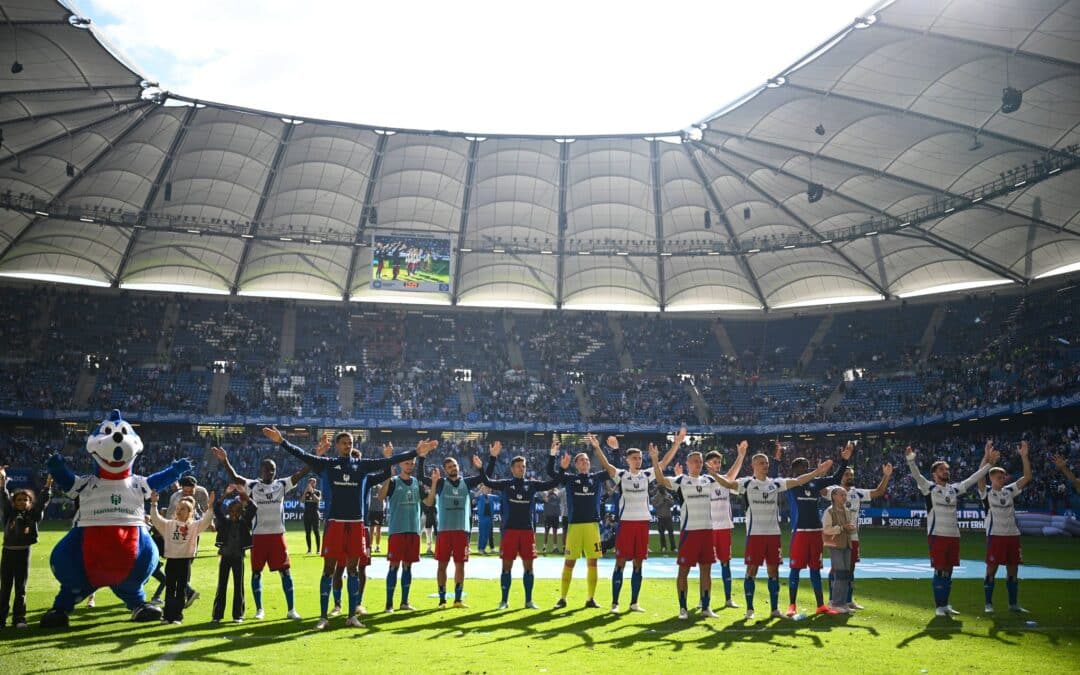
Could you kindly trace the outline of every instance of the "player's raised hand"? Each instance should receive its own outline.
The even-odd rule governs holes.
[[[647,451],[650,458],[653,466],[656,466],[659,462],[659,453],[658,449],[654,444],[650,443],[648,446]]]
[[[1021,457],[1027,457],[1029,453],[1029,443],[1025,440],[1020,443],[1018,452]]]
[[[571,462],[571,458],[569,454],[564,454],[560,459],[560,466],[564,471],[569,468]]]
[[[1053,463],[1059,470],[1065,468],[1067,464],[1065,457],[1059,453],[1055,453],[1051,458]]]
[[[433,468],[430,475],[431,481],[431,485],[433,486],[441,479],[441,474],[438,468]]]
[[[214,490],[208,492],[207,501],[208,499],[208,507],[212,507],[216,500],[216,493]]]
[[[650,442],[647,446],[647,450],[650,454],[651,455],[655,450],[658,454],[659,450],[655,443]]]
[[[891,476],[893,472],[893,465],[890,463],[886,463],[883,467],[883,475],[887,477]]]
[[[496,440],[490,447],[490,455],[494,457],[498,457],[502,450],[502,446],[501,441]],[[557,451],[557,442],[553,446]]]
[[[749,444],[747,440],[741,440],[737,446],[737,454],[741,455],[745,455],[748,450]]]
[[[850,460],[854,451],[855,447],[854,442],[849,440],[846,444],[841,453],[841,457],[846,461]]]
[[[598,449],[600,446],[599,441],[595,434],[589,433],[585,437],[586,442],[591,448]]]
[[[472,455],[472,465],[478,470],[483,468],[483,463],[478,455]]]
[[[284,437],[275,425],[270,427],[264,427],[262,430],[263,435],[274,443],[279,444],[283,441]]]
[[[382,449],[382,453],[384,458],[388,458],[392,456],[394,451],[393,446],[391,442],[383,443]]]
[[[219,447],[211,447],[211,452],[216,459],[220,462],[224,463],[227,459],[227,452],[223,448]]]
[[[830,470],[833,465],[833,460],[829,459],[820,462],[815,471],[815,475],[820,476],[826,474]]]
[[[905,459],[908,461],[913,461],[916,457],[916,452],[912,446],[907,446],[905,452]]]
[[[681,426],[674,436],[674,443],[680,446],[684,444],[688,435],[688,431],[685,426]]]
[[[774,444],[774,452],[773,459],[779,462],[782,460],[783,450],[782,444],[777,440]]]
[[[438,446],[439,442],[435,439],[427,439],[419,442],[416,449],[416,453],[418,457],[424,457]]]
[[[994,450],[994,445],[992,440],[988,440],[985,445],[984,450],[984,456],[988,461],[991,454]]]
[[[149,500],[152,506],[156,506],[158,502],[159,496],[156,490],[150,490],[150,498]]]
[[[549,454],[554,457],[558,455],[561,444],[557,438],[553,437],[551,446]],[[497,452],[493,452],[494,455],[497,455]]]
[[[324,432],[321,436],[318,444],[315,450],[315,454],[318,456],[324,456],[331,447],[331,438],[329,432]]]
[[[607,437],[606,442],[607,446],[613,450],[617,450],[619,447],[619,443],[618,439],[615,435],[611,435]]]
[[[681,463],[676,463],[674,466],[674,476],[678,477],[683,475],[683,467]]]
[[[992,446],[989,442],[987,448],[986,457],[984,461],[992,465],[997,463],[1000,457],[1000,452]]]

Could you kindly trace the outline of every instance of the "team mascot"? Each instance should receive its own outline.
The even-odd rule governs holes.
[[[144,503],[150,496],[150,490],[161,491],[176,481],[193,467],[187,459],[176,460],[167,468],[149,476],[131,475],[132,464],[143,448],[142,440],[116,409],[88,437],[86,448],[98,466],[96,475],[76,476],[67,466],[63,457],[56,453],[47,462],[48,472],[69,497],[78,499],[78,509],[71,529],[53,549],[50,560],[52,572],[61,585],[52,608],[41,618],[42,627],[68,627],[68,615],[74,607],[98,588],[109,586],[132,612],[132,620],[140,622],[160,620],[163,610],[145,601],[143,586],[158,564],[158,551],[147,531]]]

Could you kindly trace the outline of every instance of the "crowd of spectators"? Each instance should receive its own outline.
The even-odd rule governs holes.
[[[836,314],[813,359],[795,369],[791,356],[809,335],[776,334],[782,327],[811,330],[821,321],[812,317],[786,319],[766,330],[726,323],[746,357],[723,353],[714,320],[626,317],[612,321],[603,313],[546,312],[542,314],[299,304],[274,300],[205,299],[114,291],[3,288],[0,297],[0,407],[100,411],[115,407],[130,411],[208,414],[214,371],[225,371],[229,382],[220,411],[229,414],[550,423],[604,422],[661,425],[838,423],[932,416],[1080,391],[1080,291],[1070,286],[1029,295],[961,299],[943,304],[944,316],[928,354],[921,354],[923,333],[934,334],[930,307]],[[295,349],[282,349],[285,311],[295,310]],[[355,382],[350,406],[343,397],[345,377]],[[622,354],[613,326],[623,324]],[[76,387],[89,372],[92,386]],[[25,320],[31,305],[42,313]]]

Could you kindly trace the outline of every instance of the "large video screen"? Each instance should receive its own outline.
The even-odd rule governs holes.
[[[414,292],[437,292],[446,293],[451,291],[452,269],[452,240],[451,236],[419,235],[407,233],[374,233],[372,241],[372,275],[371,287],[375,289]]]

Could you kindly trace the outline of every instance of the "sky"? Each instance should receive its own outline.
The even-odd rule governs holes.
[[[74,6],[145,75],[176,94],[292,115],[396,127],[487,133],[574,134],[667,132],[686,128],[760,86],[868,10],[875,0],[792,1],[670,0],[650,3],[600,0],[490,1],[434,1],[246,0],[75,0]]]

